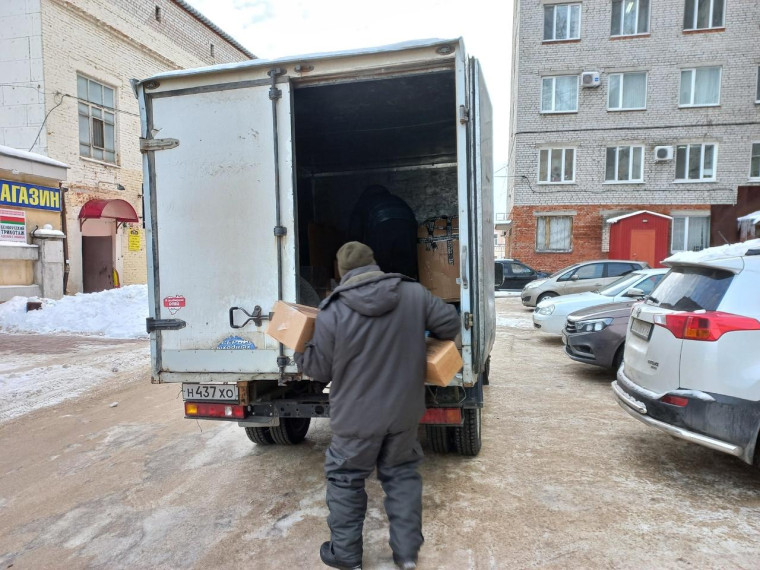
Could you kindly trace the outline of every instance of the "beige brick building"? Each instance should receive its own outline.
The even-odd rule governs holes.
[[[702,248],[721,238],[712,231],[711,207],[736,204],[739,188],[760,184],[760,42],[756,42],[760,3],[753,0],[515,0],[513,66],[508,198],[511,214],[511,255],[540,269],[554,270],[584,259],[607,257],[610,247],[609,219],[644,208],[673,217],[669,238],[672,251]]]
[[[112,287],[116,278],[121,284],[146,283],[145,245],[142,223],[142,156],[139,149],[139,106],[130,85],[131,78],[143,78],[163,71],[251,59],[255,56],[182,0],[2,0],[0,10],[0,145],[37,152],[69,165],[64,204],[64,218],[69,269],[67,292],[93,291]],[[85,205],[90,218],[79,219]]]

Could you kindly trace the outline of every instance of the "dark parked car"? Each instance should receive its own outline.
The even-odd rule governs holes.
[[[634,301],[620,302],[594,306],[571,313],[567,318],[566,325],[562,333],[562,337],[566,354],[572,359],[579,362],[604,367],[616,371],[622,362],[628,322]]]
[[[548,277],[549,273],[536,270],[515,259],[503,259],[495,261],[495,283],[496,289],[508,289],[521,290],[529,282],[541,278]]]

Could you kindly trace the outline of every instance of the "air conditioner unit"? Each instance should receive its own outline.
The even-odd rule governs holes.
[[[581,78],[581,83],[582,87],[587,88],[594,88],[600,86],[600,76],[598,72],[583,72]]]
[[[654,150],[654,158],[656,162],[669,161],[673,159],[673,146],[656,146]]]

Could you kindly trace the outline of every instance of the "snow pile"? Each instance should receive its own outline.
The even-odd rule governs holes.
[[[742,243],[730,244],[708,248],[697,252],[679,252],[665,259],[663,263],[676,262],[696,262],[742,256],[750,249],[760,249],[760,239],[754,239]]]
[[[95,293],[66,296],[59,300],[42,299],[43,307],[39,310],[26,312],[26,304],[29,299],[22,297],[15,297],[5,303],[0,304],[0,331],[49,334],[54,333],[67,333],[104,336],[111,338],[143,338],[148,336],[145,329],[145,320],[148,315],[148,298],[146,285],[131,285],[120,288]]]
[[[756,231],[755,227],[760,223],[760,211],[757,211],[741,217],[737,218],[739,233],[740,231],[740,239],[746,240],[750,238],[754,238],[756,235]]]

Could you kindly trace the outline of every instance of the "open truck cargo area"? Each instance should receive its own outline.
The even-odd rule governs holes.
[[[388,212],[402,204],[412,218],[411,248],[414,252],[446,247],[448,267],[437,273],[422,263],[415,278],[447,278],[447,299],[460,311],[463,369],[448,387],[429,386],[426,422],[433,449],[475,455],[480,449],[480,413],[495,325],[494,292],[491,106],[477,60],[466,57],[462,40],[430,40],[354,51],[249,62],[170,72],[134,83],[141,109],[146,231],[148,247],[152,381],[182,383],[186,417],[237,421],[256,444],[296,443],[305,437],[311,417],[329,417],[329,388],[301,376],[293,360],[293,352],[265,334],[272,307],[280,300],[315,306],[338,284],[334,256],[342,244],[355,238],[363,214],[360,199],[367,188],[382,186],[395,198]],[[402,230],[381,233],[373,247],[393,253],[410,245]],[[432,220],[446,230],[423,237]]]

